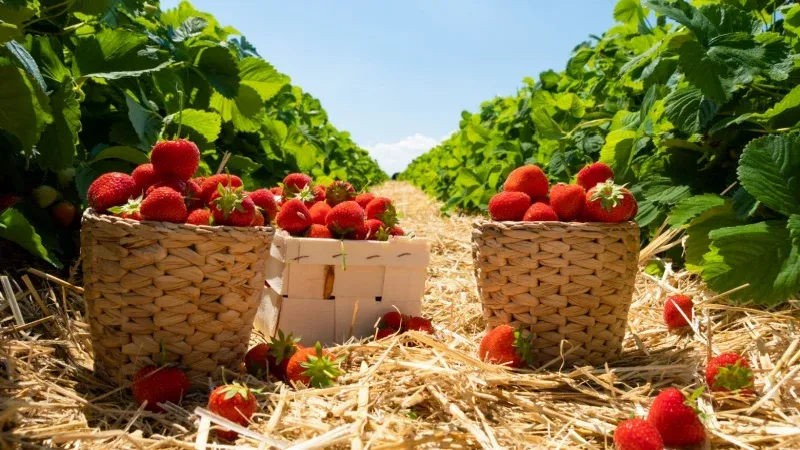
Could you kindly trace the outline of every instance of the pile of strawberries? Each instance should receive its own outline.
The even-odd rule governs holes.
[[[551,188],[546,175],[538,166],[528,165],[517,168],[510,173],[503,186],[503,190],[491,198],[488,207],[492,219],[498,221],[550,221],[573,222],[605,222],[614,223],[628,221],[635,217],[638,211],[638,205],[632,193],[625,187],[614,184],[614,174],[612,169],[604,163],[597,162],[586,166],[578,173],[575,184],[558,183]]]
[[[636,418],[621,422],[615,431],[614,441],[618,450],[663,450],[664,446],[681,448],[702,443],[706,437],[706,432],[695,402],[704,390],[701,386],[687,397],[681,390],[673,387],[664,390],[654,399],[646,419]],[[500,325],[486,334],[479,346],[478,355],[485,362],[516,368],[521,368],[530,364],[532,338],[508,325]],[[754,376],[746,357],[736,353],[723,353],[710,359],[706,365],[705,376],[707,386],[711,391],[734,392],[747,396],[753,394]],[[691,297],[679,294],[667,297],[662,315],[667,329],[672,332],[679,332],[691,327],[694,306]]]
[[[418,331],[434,335],[435,331],[431,320],[427,318],[418,316],[408,316],[396,311],[392,311],[382,316],[378,325],[378,330],[376,334],[376,340],[380,340],[394,335],[401,334],[407,331]]]
[[[91,184],[87,196],[89,206],[99,213],[109,212],[126,219],[157,221],[198,225],[225,225],[241,227],[263,226],[275,217],[278,208],[274,195],[265,189],[248,193],[244,191],[242,180],[235,175],[219,174],[204,178],[192,178],[197,171],[200,160],[200,153],[196,145],[189,140],[159,141],[151,151],[150,163],[137,166],[131,175],[116,172],[103,174]]]
[[[287,336],[280,330],[269,342],[257,345],[250,349],[245,356],[245,367],[248,373],[261,380],[267,381],[270,377],[294,385],[300,384],[316,388],[330,387],[341,374],[340,365],[343,360],[332,355],[318,343],[313,347],[303,347],[291,334]],[[135,400],[151,412],[164,412],[162,405],[167,402],[178,404],[190,391],[190,382],[185,372],[177,367],[158,366],[148,366],[139,370],[135,375],[132,390]],[[262,393],[239,383],[220,385],[210,393],[208,401],[208,410],[242,426],[246,427],[259,406],[255,394]],[[228,430],[217,430],[217,435],[220,439],[232,441],[238,437],[238,433]]]
[[[284,179],[282,188],[273,188],[272,192],[282,198],[282,203],[276,220],[277,226],[294,236],[314,238],[387,241],[391,236],[404,236],[404,232],[398,225],[397,213],[391,199],[384,197],[377,197],[370,193],[357,194],[353,186],[345,181],[335,181],[327,187],[313,184],[310,176],[300,173],[292,173]]]

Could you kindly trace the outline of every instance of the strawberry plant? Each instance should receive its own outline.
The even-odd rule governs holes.
[[[231,155],[225,167],[240,176],[246,190],[275,185],[291,172],[309,173],[318,183],[329,184],[335,179],[347,179],[356,190],[388,178],[371,158],[350,139],[349,135],[333,126],[320,102],[270,65],[241,33],[184,2],[174,9],[161,11],[156,0],[96,1],[16,0],[0,3],[0,145],[5,159],[0,167],[0,196],[18,199],[0,211],[0,238],[11,241],[58,267],[77,256],[77,220],[67,223],[64,202],[86,208],[88,187],[97,177],[110,172],[129,174],[138,166],[150,162],[148,153],[158,141],[185,138],[195,143],[200,154],[198,176],[206,177],[214,174],[228,151]]]
[[[800,6],[794,0],[731,1],[619,0],[614,10],[615,27],[576,46],[564,72],[545,71],[535,79],[528,77],[516,94],[483,103],[477,113],[463,112],[458,130],[447,141],[418,158],[400,175],[446,203],[444,208],[477,212],[486,210],[491,199],[515,167],[535,164],[543,168],[551,183],[579,181],[588,175],[578,171],[590,162],[601,161],[611,166],[618,184],[627,184],[639,205],[636,219],[648,239],[666,222],[687,232],[685,251],[674,250],[669,255],[703,278],[712,289],[722,292],[748,285],[730,295],[737,300],[773,305],[800,292],[800,192],[797,179],[800,169],[800,68],[797,57],[800,47]]]

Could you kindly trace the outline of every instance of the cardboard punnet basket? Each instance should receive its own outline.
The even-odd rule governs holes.
[[[255,321],[256,328],[269,337],[279,330],[299,336],[303,345],[342,343],[351,337],[363,338],[374,334],[377,321],[385,313],[396,310],[409,315],[421,315],[421,300],[424,293],[427,268],[430,259],[429,244],[426,240],[395,236],[386,242],[299,238],[290,236],[283,230],[275,234],[267,267],[267,289]]]

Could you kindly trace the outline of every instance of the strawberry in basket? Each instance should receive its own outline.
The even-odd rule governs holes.
[[[632,193],[627,188],[615,184],[613,170],[605,163],[597,162],[587,166],[578,173],[575,184],[558,183],[551,187],[545,173],[535,165],[522,166],[511,172],[504,184],[503,190],[490,199],[488,208],[491,218],[496,221],[575,222],[604,222],[613,223],[629,221],[638,214],[638,205]]]

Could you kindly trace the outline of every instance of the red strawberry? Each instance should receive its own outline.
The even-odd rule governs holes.
[[[207,177],[196,177],[189,180],[200,186],[202,186],[205,181]]]
[[[645,420],[638,418],[621,421],[614,432],[614,442],[617,450],[664,450],[664,445],[660,433],[654,426]]]
[[[294,198],[300,199],[309,208],[316,203],[321,201],[325,201],[325,193],[324,189],[320,186],[306,186],[306,187],[296,194],[295,194]]]
[[[264,217],[260,211],[256,210],[254,216],[253,220],[250,225],[250,226],[255,227],[261,227],[265,226],[265,221]]]
[[[248,425],[250,419],[257,409],[258,404],[254,395],[246,386],[235,383],[234,384],[219,386],[209,396],[208,408],[211,412],[238,424],[244,426]],[[233,441],[239,436],[237,432],[226,430],[217,430],[216,433],[219,438],[224,440]]]
[[[200,188],[194,181],[184,181],[173,178],[169,178],[155,183],[146,190],[146,195],[149,195],[154,190],[161,187],[168,187],[180,193],[184,198],[186,206],[189,211],[200,208],[205,204],[200,199]]]
[[[171,188],[167,187],[155,188],[142,202],[140,210],[141,215],[144,220],[184,223],[188,215],[188,211],[185,205],[183,196]]]
[[[138,404],[142,404],[147,401],[145,409],[155,412],[165,412],[158,404],[169,402],[179,404],[183,396],[189,392],[190,386],[189,379],[183,371],[177,368],[165,368],[159,369],[154,366],[147,366],[139,370],[135,375],[133,380],[132,389],[133,395]]]
[[[404,322],[411,318],[409,318],[396,311],[392,311],[385,314],[381,319],[379,323],[379,328],[391,328],[399,330],[403,329]]]
[[[321,345],[318,341],[314,348],[304,348],[297,351],[289,360],[286,370],[286,378],[287,382],[301,382],[306,385],[315,388],[330,387],[341,374],[339,367],[341,363],[342,359],[334,359],[330,353],[322,349]]]
[[[66,228],[70,226],[74,220],[76,213],[76,207],[71,203],[67,201],[60,201],[53,206],[51,210],[51,215],[54,221]]]
[[[524,337],[520,331],[508,325],[501,325],[488,332],[481,341],[478,352],[478,356],[484,361],[494,364],[503,365],[514,368],[519,368],[524,367],[529,358],[531,350],[531,343],[529,338]]]
[[[193,210],[204,207],[205,203],[200,199],[200,185],[191,180],[186,182],[186,189],[184,193],[185,202],[188,210]]]
[[[257,207],[261,208],[266,222],[272,222],[275,218],[278,211],[278,207],[273,193],[266,189],[259,189],[249,193],[249,195]]]
[[[308,208],[299,199],[292,199],[285,202],[281,207],[276,220],[277,225],[291,234],[298,235],[306,231],[313,224]]]
[[[187,190],[186,181],[181,180],[174,178],[168,178],[164,179],[161,179],[149,187],[145,192],[146,195],[149,195],[154,190],[162,187],[166,187],[170,188],[183,195],[185,195]]]
[[[416,331],[425,332],[429,334],[434,334],[434,329],[431,320],[423,317],[412,317],[405,322],[405,330],[410,331]]]
[[[131,175],[140,191],[145,193],[148,189],[148,188],[158,182],[160,178],[155,172],[152,164],[148,163],[137,166],[134,170]]]
[[[293,173],[286,176],[283,181],[284,189],[287,193],[292,194],[296,194],[303,190],[306,187],[311,185],[312,181],[311,177],[305,174],[299,173]]]
[[[557,215],[549,205],[542,203],[534,203],[525,213],[522,220],[527,221],[557,221],[560,219]]]
[[[269,354],[270,349],[268,345],[264,343],[261,343],[251,348],[245,355],[244,360],[246,369],[249,374],[257,378],[261,378],[269,373],[268,363],[267,359]]]
[[[659,431],[665,445],[679,447],[694,445],[701,443],[705,438],[705,430],[695,409],[696,398],[702,393],[702,389],[695,391],[688,400],[681,391],[675,388],[668,388],[660,393],[654,400],[650,408],[647,420]]]
[[[324,202],[317,202],[309,208],[310,215],[312,220],[314,224],[325,225],[326,221],[327,214],[333,209],[328,203]]]
[[[186,221],[187,224],[196,225],[214,225],[213,217],[209,209],[197,209],[188,214]]]
[[[390,235],[393,236],[405,236],[405,233],[403,229],[398,226],[394,226],[390,231]]]
[[[254,203],[244,191],[242,187],[233,188],[218,186],[218,192],[212,195],[209,205],[213,217],[216,224],[243,227],[251,226],[257,211]]]
[[[550,194],[550,204],[553,210],[561,221],[567,222],[571,222],[577,219],[580,215],[584,207],[586,196],[586,191],[579,185],[570,185],[559,183],[552,187]]]
[[[525,214],[531,205],[530,197],[526,194],[521,192],[501,192],[494,195],[490,200],[488,207],[492,219],[498,221],[518,221],[522,220]]]
[[[367,205],[376,197],[372,194],[367,192],[368,193],[363,193],[356,196],[355,200],[362,208],[366,209]]]
[[[309,238],[326,239],[334,239],[333,235],[328,228],[324,225],[316,224],[312,224],[308,230],[305,236]]]
[[[112,172],[100,176],[91,184],[87,193],[87,201],[90,207],[97,212],[105,212],[111,207],[123,205],[131,198],[137,197],[140,193],[134,179],[129,175],[122,173]]]
[[[599,222],[616,223],[625,221],[630,219],[636,205],[636,200],[628,189],[614,184],[613,181],[608,181],[591,188],[586,194],[586,202],[584,207],[588,216]]]
[[[391,200],[385,197],[377,197],[369,203],[365,209],[366,214],[368,219],[375,219],[379,220],[384,224],[389,227],[395,226],[397,223],[397,216],[395,208]]]
[[[158,142],[154,147],[151,153],[150,159],[156,174],[163,178],[172,177],[182,180],[189,180],[194,174],[197,171],[200,159],[200,153],[198,148],[193,142],[183,139]]]
[[[211,196],[215,194],[218,190],[219,185],[226,187],[234,187],[234,188],[243,186],[242,180],[239,177],[227,174],[219,174],[206,178],[200,188],[199,197],[203,203],[207,204],[211,200]]]
[[[382,328],[384,329],[379,329],[376,334],[375,340],[381,340],[392,336],[398,333],[398,330],[393,328]]]
[[[345,181],[337,180],[332,183],[326,190],[326,200],[332,207],[344,202],[354,200],[356,196],[355,190],[351,184]]]
[[[266,358],[269,365],[270,374],[280,380],[286,381],[286,371],[291,358],[298,350],[306,348],[299,344],[299,338],[294,338],[292,333],[285,335],[282,330],[278,330],[277,336],[271,337],[268,343],[270,351]]]
[[[691,320],[693,317],[693,305],[692,298],[688,296],[680,294],[668,296],[665,302],[663,314],[664,321],[667,326],[668,330],[674,330],[684,327],[688,327],[690,323],[687,319]]]
[[[545,174],[538,166],[532,165],[526,165],[513,170],[508,177],[504,184],[504,191],[509,192],[521,192],[526,194],[531,198],[539,196],[547,196],[549,188],[549,182]]]
[[[355,201],[346,201],[333,207],[326,217],[326,225],[334,236],[340,238],[347,237],[361,230],[364,225],[365,217],[364,211]]]
[[[282,197],[283,195],[283,188],[279,187],[272,187],[274,188],[270,188],[269,191],[272,192],[275,197]]]
[[[587,191],[593,188],[600,183],[604,183],[609,180],[614,180],[614,172],[609,166],[601,162],[595,162],[585,167],[578,172],[576,181],[578,185],[582,186]]]
[[[706,367],[706,380],[709,387],[715,391],[730,391],[743,390],[743,393],[751,393],[754,381],[754,375],[746,358],[736,353],[723,353],[709,360]]]
[[[359,240],[380,240],[384,241],[388,240],[389,234],[388,229],[386,229],[384,224],[380,220],[374,219],[369,219],[365,221],[364,226],[359,232],[357,238]],[[384,232],[380,233],[383,228]]]
[[[0,196],[0,212],[1,212],[8,208],[12,207],[21,200],[21,197],[11,194],[8,194]]]
[[[532,198],[532,203],[543,203],[547,205],[551,205],[549,196],[538,196]]]

